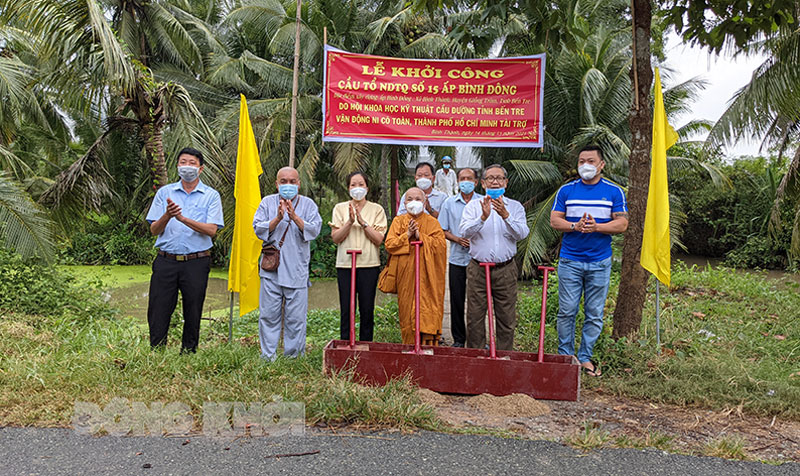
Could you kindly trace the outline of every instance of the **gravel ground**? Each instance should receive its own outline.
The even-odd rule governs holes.
[[[729,461],[716,458],[676,455],[654,450],[603,450],[584,453],[554,442],[480,436],[454,435],[426,432],[403,434],[397,432],[340,434],[309,429],[304,437],[274,437],[226,439],[195,436],[189,438],[85,436],[66,429],[0,428],[0,475],[104,475],[319,474],[493,474],[557,475],[572,474],[636,475],[800,475],[800,464],[792,463],[775,466],[752,462]]]

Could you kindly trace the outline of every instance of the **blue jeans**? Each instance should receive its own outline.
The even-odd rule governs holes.
[[[603,328],[603,320],[604,308],[609,286],[612,257],[601,261],[588,263],[560,258],[558,268],[559,308],[557,316],[557,327],[559,342],[558,353],[565,355],[574,355],[575,331],[576,319],[582,293],[584,298],[584,320],[581,341],[577,356],[578,360],[582,363],[590,361],[593,353],[593,348]]]

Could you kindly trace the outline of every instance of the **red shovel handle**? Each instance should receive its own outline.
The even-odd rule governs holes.
[[[538,362],[543,362],[544,358],[544,343],[545,329],[546,307],[548,283],[548,276],[550,271],[555,271],[555,268],[547,266],[538,266],[538,269],[543,272],[543,285],[542,292],[541,315],[539,338]]]
[[[490,268],[496,265],[492,263],[481,262],[480,266],[484,267],[485,271],[486,290],[488,307],[487,306],[488,314],[489,336],[489,357],[492,359],[496,359],[495,327],[493,305],[493,301],[491,287],[491,279]]]
[[[352,249],[345,251],[349,254],[351,254],[352,261],[351,262],[351,272],[350,295],[350,317],[349,344],[352,349],[355,345],[355,312],[356,306],[355,302],[356,288],[356,267],[357,255],[363,252],[359,250]]]
[[[419,258],[420,246],[422,246],[422,241],[414,241],[409,243],[415,247],[415,349],[415,353],[420,354],[422,353],[421,348],[420,323],[420,273]]]

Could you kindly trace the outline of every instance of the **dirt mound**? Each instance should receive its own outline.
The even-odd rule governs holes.
[[[432,407],[435,407],[445,405],[448,403],[447,397],[443,395],[425,388],[419,388],[417,391],[419,397],[423,403],[427,404]]]
[[[483,394],[469,398],[467,404],[491,416],[515,417],[534,417],[546,414],[550,412],[549,406],[525,394],[514,394],[500,397],[487,394]]]

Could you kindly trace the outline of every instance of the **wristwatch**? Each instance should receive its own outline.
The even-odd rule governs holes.
[[[571,223],[570,226],[570,230],[573,231],[574,231],[575,227],[575,223]]]
[[[361,224],[360,224],[364,229],[368,227],[370,225],[365,221]]]

